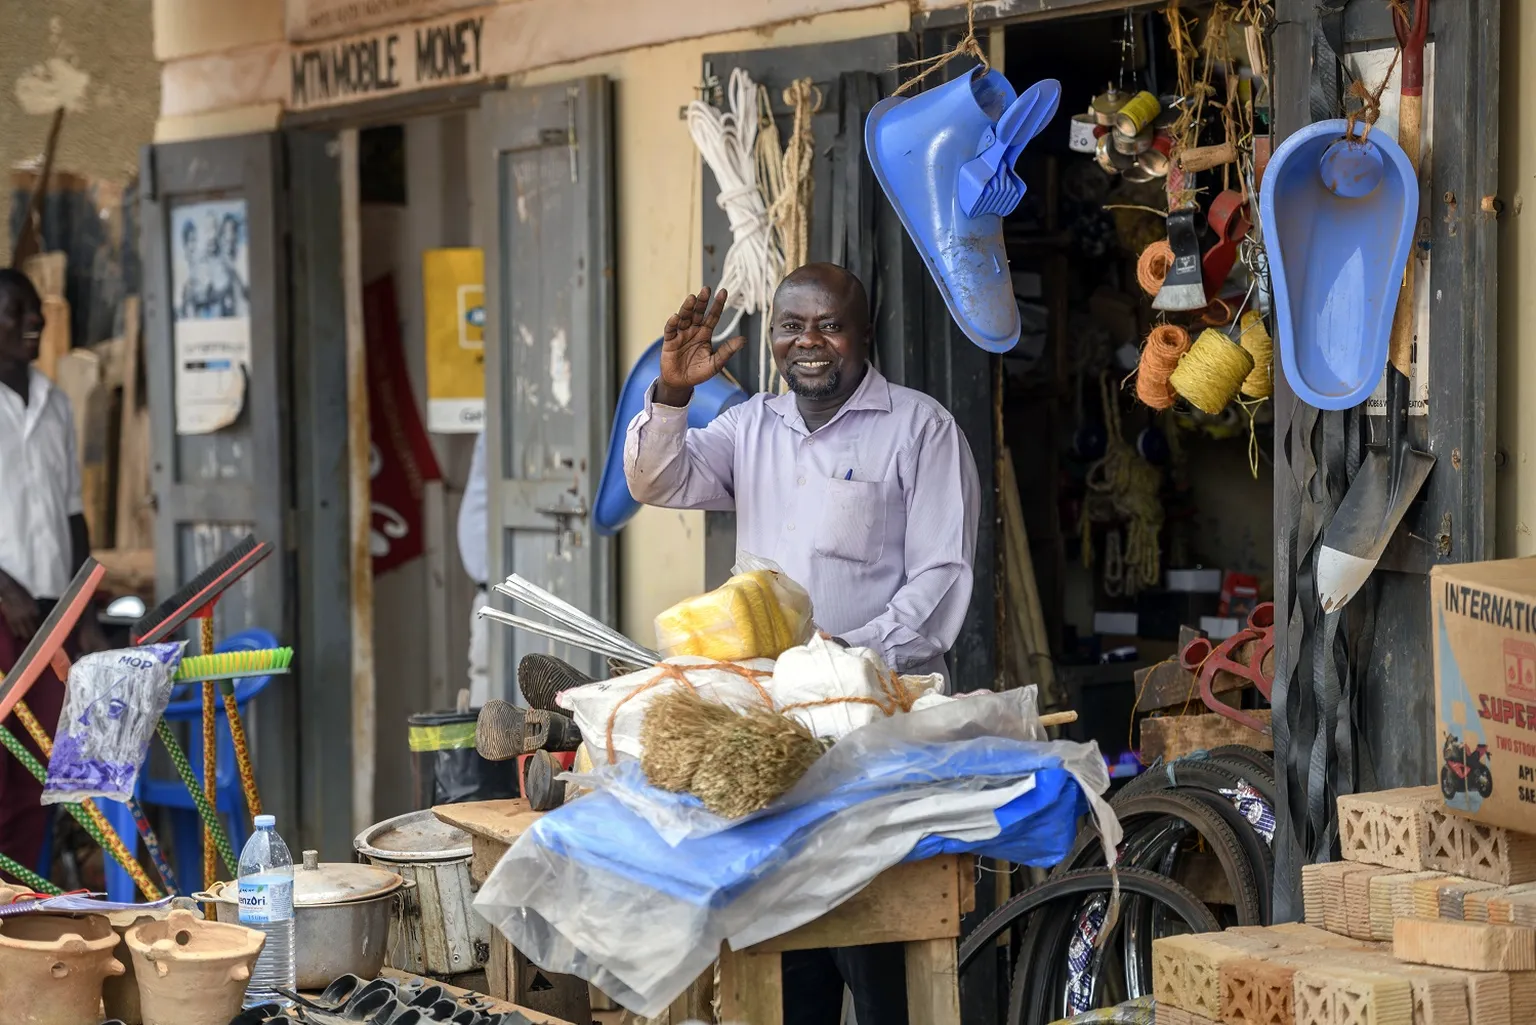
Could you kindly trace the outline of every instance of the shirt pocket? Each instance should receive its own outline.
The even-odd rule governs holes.
[[[886,497],[881,483],[832,478],[828,480],[823,513],[815,549],[818,555],[862,563],[874,563],[882,557],[886,530]]]

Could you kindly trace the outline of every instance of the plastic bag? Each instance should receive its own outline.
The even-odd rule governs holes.
[[[877,719],[916,707],[914,703],[942,688],[943,675],[898,676],[886,666],[877,652],[866,648],[846,648],[817,636],[802,645],[783,652],[775,663],[771,689],[776,706],[806,726],[815,736],[839,739]]]
[[[1096,745],[1044,740],[1030,687],[880,719],[848,735],[817,762],[791,792],[760,813],[730,823],[709,814],[695,799],[646,787],[633,762],[601,767],[576,779],[598,791],[544,816],[510,848],[479,893],[475,908],[520,950],[548,971],[582,976],[638,1014],[656,1016],[712,962],[724,940],[737,950],[796,928],[843,902],[885,869],[905,859],[950,850],[968,850],[1041,866],[1057,863],[1071,849],[1081,812],[1093,810],[1112,861],[1121,830],[1101,796],[1110,781]]]
[[[658,648],[664,656],[692,655],[722,661],[777,657],[787,649],[804,643],[813,633],[811,601],[808,592],[772,562],[742,552],[733,571],[733,576],[717,589],[686,600],[661,613],[655,620]]]
[[[41,800],[43,804],[77,803],[87,798],[104,798],[122,802],[130,800],[153,733],[169,701],[185,642],[180,641],[89,654],[73,662]]]

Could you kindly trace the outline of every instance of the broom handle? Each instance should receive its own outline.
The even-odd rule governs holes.
[[[237,860],[234,855],[227,834],[215,813],[214,806],[208,801],[193,772],[189,761],[168,722],[162,718],[157,725],[157,733],[171,758],[183,783],[187,788],[207,831],[211,831],[220,856],[224,862],[226,870],[233,877],[237,871]]]
[[[262,814],[262,806],[250,757],[248,743],[232,683],[224,680],[220,685],[221,694],[248,813],[252,817]]]
[[[204,772],[203,781],[203,796],[217,817],[217,757],[216,738],[215,683],[205,680],[202,684],[202,739]],[[209,822],[205,820],[203,852],[203,883],[205,889],[211,886],[217,875],[216,846]],[[211,613],[200,618],[201,654],[213,655],[214,643],[213,625]]]
[[[1040,717],[1041,726],[1050,727],[1063,725],[1075,722],[1078,718],[1078,714],[1074,709],[1062,712],[1046,714]]]

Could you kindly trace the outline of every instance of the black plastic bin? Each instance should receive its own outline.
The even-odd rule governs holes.
[[[408,742],[412,755],[412,772],[415,809],[422,810],[436,805],[520,797],[515,759],[497,763],[481,757],[476,750],[474,737],[478,708],[464,712],[432,712],[413,715],[408,718]]]

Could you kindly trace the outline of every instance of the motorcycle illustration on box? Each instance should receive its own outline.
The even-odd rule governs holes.
[[[1469,749],[1456,735],[1446,732],[1443,748],[1443,764],[1440,774],[1442,794],[1448,802],[1462,792],[1475,791],[1485,800],[1492,794],[1493,782],[1490,766],[1490,754],[1485,743]]]

